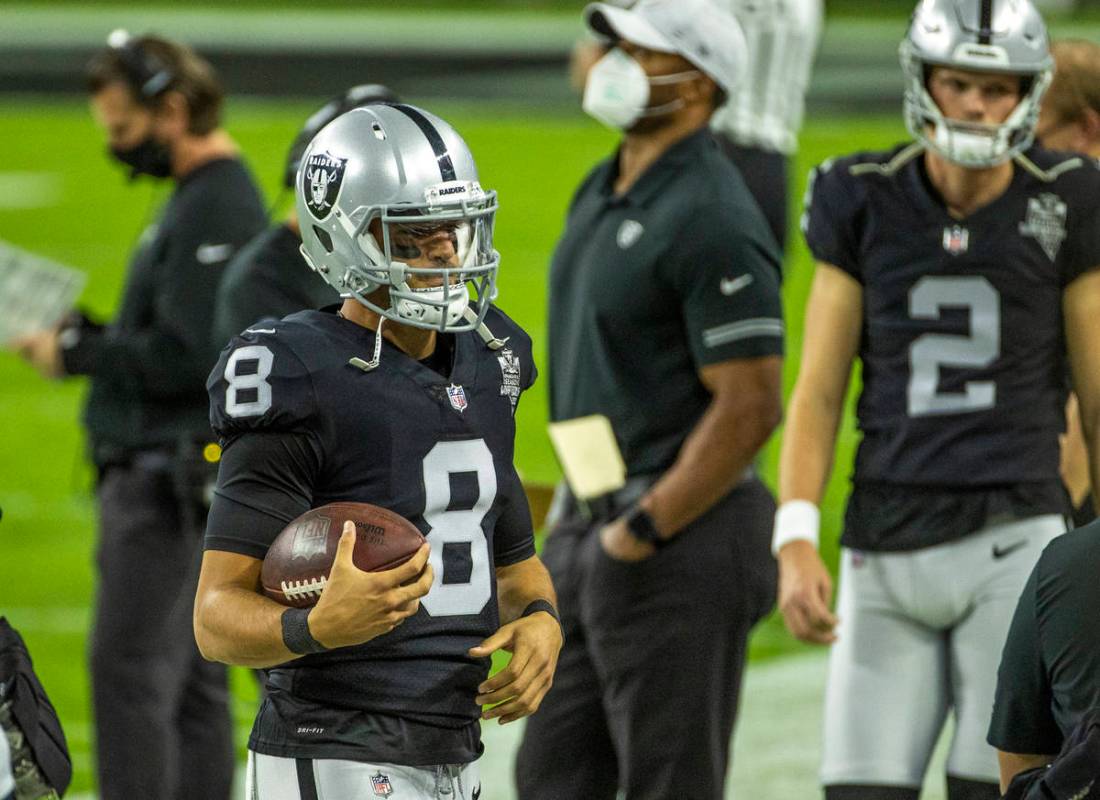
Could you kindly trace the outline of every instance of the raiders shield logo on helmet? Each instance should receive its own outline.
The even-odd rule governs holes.
[[[337,198],[343,180],[347,159],[337,157],[327,152],[310,154],[302,170],[303,194],[310,213],[318,220],[322,220],[329,215]]]

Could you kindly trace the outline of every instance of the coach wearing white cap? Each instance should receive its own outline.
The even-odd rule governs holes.
[[[606,416],[627,469],[625,486],[593,498],[583,485],[564,487],[561,513],[547,540],[543,559],[555,582],[566,639],[553,686],[527,727],[515,769],[519,800],[613,800],[620,789],[628,800],[682,797],[709,800],[722,797],[748,632],[774,602],[775,566],[769,552],[773,500],[750,466],[780,418],[783,339],[777,245],[758,207],[708,131],[708,121],[743,71],[744,40],[735,18],[708,0],[642,0],[629,10],[600,2],[586,7],[586,23],[613,46],[588,74],[583,105],[588,114],[624,133],[618,151],[588,174],[574,197],[550,272],[549,372],[552,421],[559,422],[597,415]]]

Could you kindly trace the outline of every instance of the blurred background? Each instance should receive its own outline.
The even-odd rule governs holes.
[[[123,2],[0,2],[0,239],[88,273],[82,304],[99,316],[110,316],[118,300],[128,253],[170,189],[147,182],[128,184],[121,169],[109,162],[84,94],[83,67],[112,29],[157,33],[190,43],[216,66],[228,90],[227,124],[266,193],[274,217],[283,215],[291,199],[279,189],[286,149],[308,114],[330,96],[354,84],[378,81],[447,119],[466,137],[479,163],[483,184],[500,192],[496,245],[502,254],[500,305],[532,333],[541,367],[544,354],[546,268],[572,192],[592,165],[614,149],[615,136],[584,115],[568,78],[568,55],[582,34],[581,3],[570,0],[496,0],[369,2],[250,0],[204,5],[158,0]],[[85,458],[79,416],[83,383],[47,384],[9,353],[0,350],[0,611],[22,632],[65,726],[77,769],[70,797],[94,798],[85,647],[92,598],[95,527],[91,470]],[[902,82],[896,54],[912,5],[908,0],[827,0],[824,34],[811,81],[798,156],[792,164],[792,221],[797,219],[808,168],[833,155],[888,146],[906,137],[900,113]],[[795,644],[775,617],[759,628],[754,640],[730,793],[765,798],[814,796],[824,654]],[[545,433],[545,386],[539,383],[520,405],[517,461],[526,481],[549,484],[559,476]],[[802,312],[813,266],[792,223],[784,292],[788,322],[787,388],[797,372]],[[823,512],[825,550],[835,565],[835,542],[856,434],[849,413],[838,446],[839,459]],[[1046,0],[1051,33],[1100,40],[1100,0]],[[484,800],[510,799],[510,756],[516,731],[487,725]],[[246,673],[233,672],[239,746],[243,748],[255,706],[255,687]],[[764,456],[763,473],[774,484],[777,435]],[[925,796],[943,797],[934,781]]]

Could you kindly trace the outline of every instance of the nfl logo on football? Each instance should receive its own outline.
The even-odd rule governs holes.
[[[371,777],[371,782],[374,795],[378,797],[390,797],[393,793],[393,788],[388,776],[379,772]]]

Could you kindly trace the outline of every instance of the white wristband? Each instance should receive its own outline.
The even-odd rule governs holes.
[[[781,547],[792,541],[803,540],[811,542],[816,550],[819,540],[820,512],[817,506],[807,500],[791,500],[781,504],[777,510],[775,517],[772,547],[772,554],[778,556]]]

